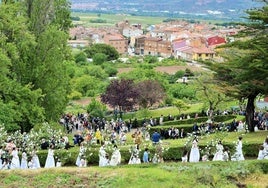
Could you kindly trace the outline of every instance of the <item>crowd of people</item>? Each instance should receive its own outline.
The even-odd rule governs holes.
[[[101,146],[99,152],[99,166],[115,166],[121,164],[121,155],[118,146],[122,146],[126,144],[127,140],[126,134],[130,133],[134,145],[131,150],[131,155],[128,164],[139,164],[143,162],[147,163],[150,161],[156,163],[163,160],[159,153],[155,152],[152,156],[148,148],[145,149],[142,157],[140,159],[140,145],[145,141],[149,141],[155,146],[159,145],[163,139],[172,139],[185,138],[190,133],[186,133],[183,128],[179,129],[175,127],[171,127],[166,130],[155,131],[150,135],[147,128],[153,126],[156,124],[163,124],[164,119],[162,115],[157,122],[153,117],[148,121],[144,121],[142,127],[135,130],[132,129],[132,121],[126,122],[120,119],[107,121],[103,118],[91,117],[86,114],[78,114],[77,116],[66,114],[60,119],[60,123],[65,127],[66,133],[58,138],[53,136],[49,139],[42,139],[39,147],[34,146],[30,151],[25,150],[28,147],[23,147],[17,148],[12,139],[8,139],[5,146],[0,149],[0,169],[36,169],[40,168],[40,164],[37,152],[40,149],[48,151],[44,168],[58,167],[62,166],[60,159],[55,157],[54,150],[61,148],[68,149],[72,147],[79,147],[79,153],[77,154],[77,158],[74,164],[79,167],[83,167],[87,166],[87,160],[86,145],[96,144]],[[207,122],[204,126],[198,126],[195,122],[191,133],[195,136],[193,140],[191,150],[183,152],[182,161],[185,162],[195,162],[208,160],[208,156],[200,156],[200,150],[198,146],[198,131],[203,129],[209,131],[211,123]],[[215,147],[216,152],[214,154],[213,161],[244,160],[242,148],[242,137],[237,140],[236,151],[233,155],[230,155],[230,151],[222,145],[221,141],[218,142]],[[267,129],[267,117],[263,114],[257,113],[255,114],[256,124],[258,130],[262,128]],[[260,148],[258,159],[268,159],[268,137]],[[247,130],[243,122],[234,120],[231,124],[232,129],[239,131]],[[108,153],[105,149],[106,145],[113,145],[112,152]],[[73,136],[72,144],[69,140],[71,132]],[[27,140],[27,134],[23,133],[23,139]],[[168,116],[172,120],[172,116]],[[21,145],[25,145],[23,141]],[[19,156],[19,151],[21,155]]]

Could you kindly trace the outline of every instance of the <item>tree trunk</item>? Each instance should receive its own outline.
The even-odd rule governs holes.
[[[248,99],[246,109],[246,124],[248,125],[248,129],[250,132],[254,132],[254,115],[255,107],[254,102],[257,95],[251,95],[246,99]]]

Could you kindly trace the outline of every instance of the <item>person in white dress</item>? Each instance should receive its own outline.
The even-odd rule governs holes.
[[[187,163],[188,161],[188,151],[186,149],[183,151],[182,158],[182,163]]]
[[[140,149],[139,151],[139,146],[137,143],[134,147],[133,149],[132,147],[131,156],[128,164],[141,164],[141,161],[139,155]]]
[[[3,158],[2,166],[0,170],[8,170],[9,168],[9,163],[7,158]]]
[[[236,150],[234,154],[231,159],[233,161],[238,161],[245,160],[242,149],[242,137],[240,137],[239,136],[238,141],[236,145]]]
[[[37,169],[41,167],[40,164],[39,157],[38,157],[36,148],[35,146],[32,152],[32,157],[30,166],[28,163],[28,165],[29,169],[30,167],[31,165],[31,169]]]
[[[244,131],[244,123],[241,121],[239,121],[237,128],[238,133],[239,132]]]
[[[200,154],[198,146],[198,141],[196,137],[195,137],[192,143],[192,147],[190,152],[189,161],[190,162],[199,162],[200,158]]]
[[[14,147],[11,153],[12,158],[10,166],[10,169],[19,169],[20,167],[20,162],[18,154],[18,149],[15,147]]]
[[[81,159],[79,167],[87,167],[87,163],[86,159],[82,158]]]
[[[28,161],[27,154],[24,150],[22,153],[21,164],[21,169],[27,169],[28,168],[28,164],[27,159]]]
[[[62,167],[62,165],[61,160],[58,159],[56,163],[56,167]]]
[[[227,147],[224,148],[223,157],[223,161],[229,161],[229,148]]]
[[[99,166],[102,167],[107,166],[109,164],[109,160],[107,158],[107,153],[106,153],[104,144],[103,143],[99,150]]]
[[[268,159],[268,136],[267,136],[263,144],[263,149],[264,147],[263,151],[264,159]]]
[[[33,158],[31,158],[28,163],[28,169],[36,169],[34,167]]]
[[[260,160],[264,159],[264,153],[265,155],[264,150],[264,148],[262,144],[259,149],[259,151],[257,159]]]
[[[84,158],[85,151],[86,149],[84,145],[84,143],[83,141],[80,145],[79,153],[76,160],[76,164],[79,168],[80,167],[81,159],[83,156]]]
[[[55,167],[54,151],[54,146],[51,144],[49,149],[48,152],[44,168],[51,168]]]
[[[213,161],[223,161],[223,152],[224,148],[220,140],[216,145],[216,153],[214,154]]]
[[[121,162],[121,154],[117,146],[118,145],[114,145],[114,150],[112,154],[112,156],[110,162],[111,167],[112,166],[116,166],[120,164]]]

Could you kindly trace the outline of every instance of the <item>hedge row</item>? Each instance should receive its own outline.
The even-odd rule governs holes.
[[[170,127],[177,128],[180,130],[183,128],[185,133],[192,133],[193,129],[193,124],[196,123],[203,123],[207,121],[209,119],[206,117],[199,117],[201,118],[191,119],[182,120],[174,121],[164,122],[164,124],[160,126],[154,126],[149,128],[151,129],[148,130],[150,134],[154,133],[156,131],[160,133],[160,132],[164,130],[167,131]],[[218,122],[224,122],[229,120],[234,119],[237,117],[233,115],[226,115],[224,116],[216,116],[213,121]]]
[[[190,114],[191,119],[184,119],[180,120],[180,115],[176,116],[172,116],[171,118],[168,116],[163,116],[163,124],[166,125],[172,125],[187,124],[200,123],[206,122],[208,119],[208,117],[206,116],[198,116],[198,118],[195,118],[195,112],[194,114]],[[218,115],[220,116],[215,116],[212,120],[216,122],[224,122],[233,119],[234,119],[238,116],[232,115]],[[132,122],[132,127],[134,128],[141,127],[145,121],[148,122],[150,121],[147,119],[137,119],[133,121]],[[158,117],[153,119],[156,119],[157,124],[159,124],[160,117]]]
[[[165,125],[175,125],[188,124],[201,123],[205,123],[208,119],[207,115],[206,117],[202,117],[187,119],[179,120],[175,120],[162,123]],[[238,116],[232,115],[221,115],[219,116],[215,116],[212,120],[215,122],[223,122],[233,119],[234,119]]]
[[[159,134],[160,133],[164,130],[165,131],[167,131],[170,127],[177,128],[180,130],[183,128],[185,133],[192,133],[193,129],[193,125],[191,124],[187,124],[189,125],[174,125],[166,126],[162,125],[164,126],[160,126],[150,127],[151,128],[147,131],[150,133],[151,136],[156,130]]]
[[[78,154],[78,147],[77,149],[65,150],[58,150],[54,153],[61,156],[60,158],[63,166],[75,166],[76,159]],[[165,161],[181,161],[182,154],[184,149],[183,146],[179,146],[181,147],[172,147],[165,151],[163,155]],[[248,158],[257,158],[258,153],[259,149],[259,144],[244,144],[243,147],[243,152],[245,157]],[[87,160],[89,165],[98,165],[99,160],[98,153],[98,148],[95,148],[94,152],[93,153],[90,157],[88,155]],[[129,150],[125,148],[124,148],[120,150],[122,158],[121,164],[127,164],[129,160],[130,156]],[[47,155],[47,151],[39,151],[39,153],[38,154],[41,166],[44,166]],[[232,144],[227,144],[223,146],[227,146],[230,149],[231,155],[234,151],[234,145]],[[155,148],[149,148],[150,156],[150,158],[152,158],[154,153],[155,153]],[[141,150],[140,155],[141,160],[144,150]],[[205,146],[201,145],[199,149],[203,149]],[[211,159],[214,156],[210,156]]]
[[[149,121],[149,119],[137,119],[133,121],[133,118],[132,120],[132,127],[134,128],[141,127],[143,125],[144,121],[150,122]],[[171,118],[168,116],[163,116],[163,122],[174,122],[174,120],[179,119],[180,119],[181,116],[185,116],[183,114],[181,115],[172,116]],[[197,113],[191,113],[188,115],[192,118],[190,119],[194,119],[195,115],[197,114],[198,116],[205,117],[203,118],[207,120],[207,117],[200,113],[199,114]],[[153,117],[154,120],[155,118],[158,124],[159,124],[160,117]]]

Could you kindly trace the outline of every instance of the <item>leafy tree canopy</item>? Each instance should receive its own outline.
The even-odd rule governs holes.
[[[101,96],[101,101],[106,104],[108,104],[113,107],[122,110],[132,109],[134,104],[135,104],[135,100],[137,96],[137,92],[134,86],[134,84],[133,80],[121,79],[122,80],[116,79],[112,80],[111,80],[110,84],[106,89],[105,94],[104,92]]]
[[[157,80],[145,80],[144,81],[138,82],[136,85],[136,89],[138,93],[137,100],[138,103],[141,107],[146,108],[153,106],[155,103],[160,102],[164,99],[165,95],[164,89]]]
[[[101,53],[107,56],[107,60],[109,61],[118,59],[119,58],[119,54],[115,48],[109,45],[102,43],[96,43],[98,44],[94,44],[89,47],[88,47],[84,50],[87,55],[88,58],[93,58],[95,54],[100,53]]]
[[[246,115],[246,120],[250,131],[254,131],[254,126],[253,122],[255,109],[254,102],[256,98],[259,94],[268,94],[268,63],[268,31],[267,33],[268,25],[268,2],[263,0],[264,6],[260,8],[255,8],[247,11],[249,23],[244,24],[245,29],[241,30],[237,36],[236,41],[224,46],[221,50],[221,55],[225,58],[225,63],[218,63],[210,64],[210,68],[216,72],[215,77],[219,81],[218,84],[225,89],[226,94],[234,96],[240,100],[247,100]]]

